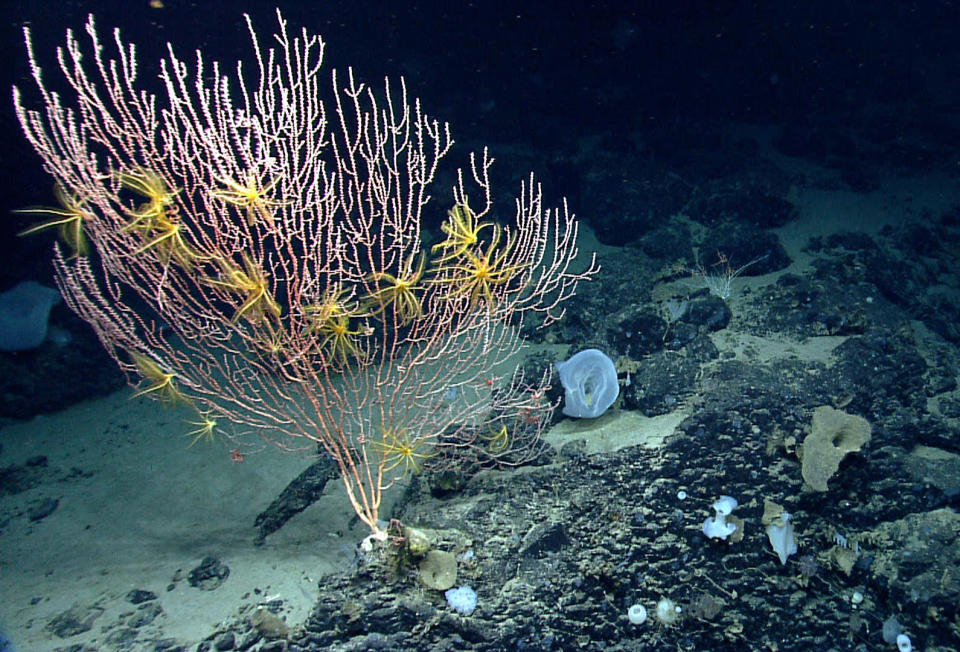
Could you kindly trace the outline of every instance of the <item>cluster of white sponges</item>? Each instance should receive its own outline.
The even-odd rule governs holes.
[[[711,539],[715,538],[725,540],[737,530],[737,525],[729,519],[734,509],[738,506],[738,502],[732,497],[724,495],[719,498],[712,506],[715,511],[715,517],[707,518],[702,527],[703,534]]]

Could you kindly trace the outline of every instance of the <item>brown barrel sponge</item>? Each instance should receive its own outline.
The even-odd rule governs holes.
[[[866,420],[859,416],[846,413],[828,406],[819,406],[814,411],[810,433],[803,441],[801,452],[801,470],[803,479],[812,490],[824,492],[828,490],[827,481],[838,470],[841,460],[849,453],[859,451],[871,438],[871,426]]]

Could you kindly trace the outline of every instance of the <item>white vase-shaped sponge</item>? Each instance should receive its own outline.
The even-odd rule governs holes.
[[[53,306],[61,301],[60,293],[56,290],[41,285],[33,280],[20,283],[11,289],[0,294],[0,351],[21,351],[35,348],[43,342],[47,334],[49,313]]]
[[[614,364],[608,356],[596,349],[587,349],[576,354],[566,361],[556,363],[561,382],[565,390],[565,400],[562,412],[567,416],[581,418],[594,418],[603,414],[619,395],[619,386]]]

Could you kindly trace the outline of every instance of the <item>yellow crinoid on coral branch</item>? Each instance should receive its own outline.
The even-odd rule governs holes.
[[[441,231],[448,235],[445,240],[435,245],[430,249],[434,253],[441,251],[445,252],[435,261],[439,263],[456,259],[479,243],[479,232],[484,228],[494,226],[489,222],[478,222],[477,217],[470,208],[466,200],[461,204],[456,204],[448,213],[448,220],[441,225]]]
[[[417,262],[413,263],[413,255],[404,262],[401,271],[394,275],[384,271],[372,273],[369,277],[379,287],[366,298],[366,303],[374,314],[384,311],[388,306],[392,306],[395,313],[400,322],[404,324],[408,323],[422,315],[422,308],[416,292],[422,290],[420,282],[424,274],[426,258],[422,253],[417,257]]]
[[[256,174],[251,172],[246,175],[245,185],[228,178],[218,178],[217,181],[225,186],[225,188],[213,190],[212,196],[244,209],[248,226],[254,225],[258,220],[262,220],[268,228],[274,228],[274,219],[271,209],[282,205],[284,203],[270,198],[269,194],[280,181],[279,177],[263,186]]]
[[[191,403],[190,399],[179,390],[175,383],[176,373],[165,371],[156,360],[147,355],[138,353],[130,353],[131,357],[136,368],[143,381],[131,397],[137,397],[150,395],[158,397],[161,401],[169,403]]]
[[[90,210],[85,200],[75,193],[68,192],[58,183],[54,188],[54,193],[61,207],[48,207],[40,206],[16,210],[15,213],[51,215],[55,218],[28,228],[20,232],[19,236],[30,235],[49,228],[58,228],[62,239],[72,251],[74,256],[85,256],[89,254],[89,243],[84,230],[84,223],[96,217]]]
[[[374,442],[374,447],[381,457],[383,473],[389,473],[399,468],[402,476],[419,473],[424,462],[434,457],[438,453],[432,448],[429,438],[421,436],[412,435],[410,429],[405,427],[399,428],[390,427],[382,429],[380,438]]]
[[[315,334],[320,338],[316,343],[316,349],[322,352],[326,359],[340,366],[346,365],[352,360],[362,361],[364,354],[358,338],[371,336],[373,332],[366,324],[351,329],[351,322],[369,315],[359,308],[357,302],[345,298],[347,294],[345,290],[332,289],[327,292],[319,303],[306,305],[302,307],[308,322],[306,334]]]
[[[268,284],[269,276],[249,255],[243,254],[243,269],[223,258],[218,259],[222,272],[218,279],[206,279],[206,284],[244,295],[244,302],[235,310],[230,322],[237,323],[242,317],[255,324],[268,316],[279,318],[282,312],[281,306],[273,297]]]
[[[506,285],[526,267],[525,262],[513,262],[513,254],[516,243],[516,237],[508,237],[506,242],[500,247],[503,230],[498,225],[494,225],[494,230],[489,243],[485,249],[478,247],[471,249],[465,249],[453,263],[445,266],[448,273],[437,277],[434,282],[450,285],[450,298],[465,295],[469,297],[471,306],[475,305],[482,300],[491,306],[497,303],[497,288]]]
[[[175,197],[181,190],[171,190],[162,176],[151,170],[141,167],[136,167],[126,171],[121,170],[116,175],[122,186],[148,200],[128,212],[135,218],[125,229],[135,231],[151,231],[156,220],[165,215],[168,211],[176,209]]]
[[[160,262],[167,266],[172,260],[185,269],[190,270],[201,257],[186,241],[175,199],[180,190],[170,190],[168,185],[160,175],[145,168],[135,168],[131,171],[122,171],[117,175],[122,186],[147,199],[147,201],[127,212],[134,218],[122,230],[138,233],[142,243],[132,254],[137,255],[150,251],[156,253]]]

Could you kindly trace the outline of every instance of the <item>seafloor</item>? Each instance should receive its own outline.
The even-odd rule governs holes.
[[[669,219],[618,246],[598,245],[587,232],[581,247],[597,250],[602,272],[582,288],[561,324],[532,335],[536,360],[546,364],[584,347],[599,347],[616,360],[622,386],[621,399],[599,419],[574,421],[557,416],[547,437],[552,449],[534,465],[461,479],[420,474],[396,493],[391,517],[427,532],[435,547],[459,558],[457,584],[475,588],[479,603],[470,616],[452,612],[441,591],[423,586],[416,559],[400,546],[381,557],[354,553],[364,529],[333,498],[303,486],[291,522],[258,541],[254,520],[311,459],[254,457],[236,465],[221,447],[188,449],[172,435],[183,425],[157,404],[129,400],[129,389],[29,421],[9,422],[0,433],[0,527],[5,631],[18,650],[723,650],[893,650],[888,637],[902,631],[924,650],[957,649],[960,588],[960,458],[957,448],[960,408],[956,258],[960,249],[960,201],[955,174],[927,141],[914,142],[913,165],[882,157],[883,143],[861,141],[876,163],[817,157],[824,134],[684,126],[703,138],[655,166],[644,152],[614,151],[611,143],[568,153],[591,181],[583,195],[605,197],[604,184],[620,186],[619,215],[633,211],[632,196],[678,202]],[[98,393],[118,386],[107,360],[94,358],[84,326],[58,307],[52,325],[67,332],[33,352],[1,357],[4,413],[18,417],[69,401],[75,385],[48,380],[74,377],[80,364]],[[822,492],[805,485],[799,458],[815,412],[824,405],[868,421],[871,439],[844,459]],[[738,278],[724,301],[676,263],[692,264],[694,249],[722,252],[735,264],[762,257]],[[790,512],[799,550],[781,564],[761,523],[766,500]],[[708,540],[700,529],[721,494],[735,497],[742,539]],[[679,619],[664,625],[652,614],[664,597],[680,607]],[[633,180],[611,179],[612,159],[640,170]],[[643,625],[630,624],[627,609],[642,604],[650,615]]]
[[[398,538],[373,555],[357,550],[367,532],[314,452],[235,454],[227,441],[189,443],[192,415],[135,397],[87,325],[60,304],[51,312],[49,338],[36,350],[0,354],[0,652],[157,652],[229,650],[566,651],[888,651],[902,634],[923,652],[960,651],[960,138],[956,2],[773,2],[381,3],[329,0],[283,3],[295,33],[305,26],[329,38],[331,64],[369,81],[402,74],[429,114],[451,121],[457,145],[444,164],[465,165],[467,152],[491,148],[496,219],[506,223],[515,210],[512,193],[534,169],[550,207],[566,198],[580,221],[581,270],[594,251],[602,270],[567,303],[565,319],[540,331],[525,323],[533,374],[585,348],[598,348],[616,362],[621,398],[599,419],[568,419],[556,410],[541,458],[518,468],[485,470],[466,476],[420,473],[392,489],[381,512]],[[207,64],[257,75],[240,12],[250,11],[259,30],[274,25],[274,8],[256,0],[236,2],[98,2],[104,42],[115,24],[136,44],[145,88],[158,83],[156,63],[169,39],[184,56],[199,47]],[[6,2],[5,87],[22,86],[29,106],[40,105],[22,48],[21,25],[30,24],[48,82],[64,92],[54,53],[67,23],[80,31],[90,2]],[[20,132],[8,98],[4,102],[3,213],[50,201],[50,180]],[[35,216],[16,214],[3,223],[1,291],[28,277],[49,284],[52,231],[16,238]],[[453,611],[421,551],[410,551],[413,527],[456,568],[455,585],[475,589],[478,605],[469,615]],[[446,168],[431,193],[423,245],[437,244],[455,176]],[[734,536],[711,541],[702,530],[721,495],[736,499]],[[783,527],[787,512],[798,549],[775,552],[767,527]],[[647,621],[634,625],[627,616],[631,605],[646,607]],[[564,394],[555,378],[550,397],[559,404]]]

